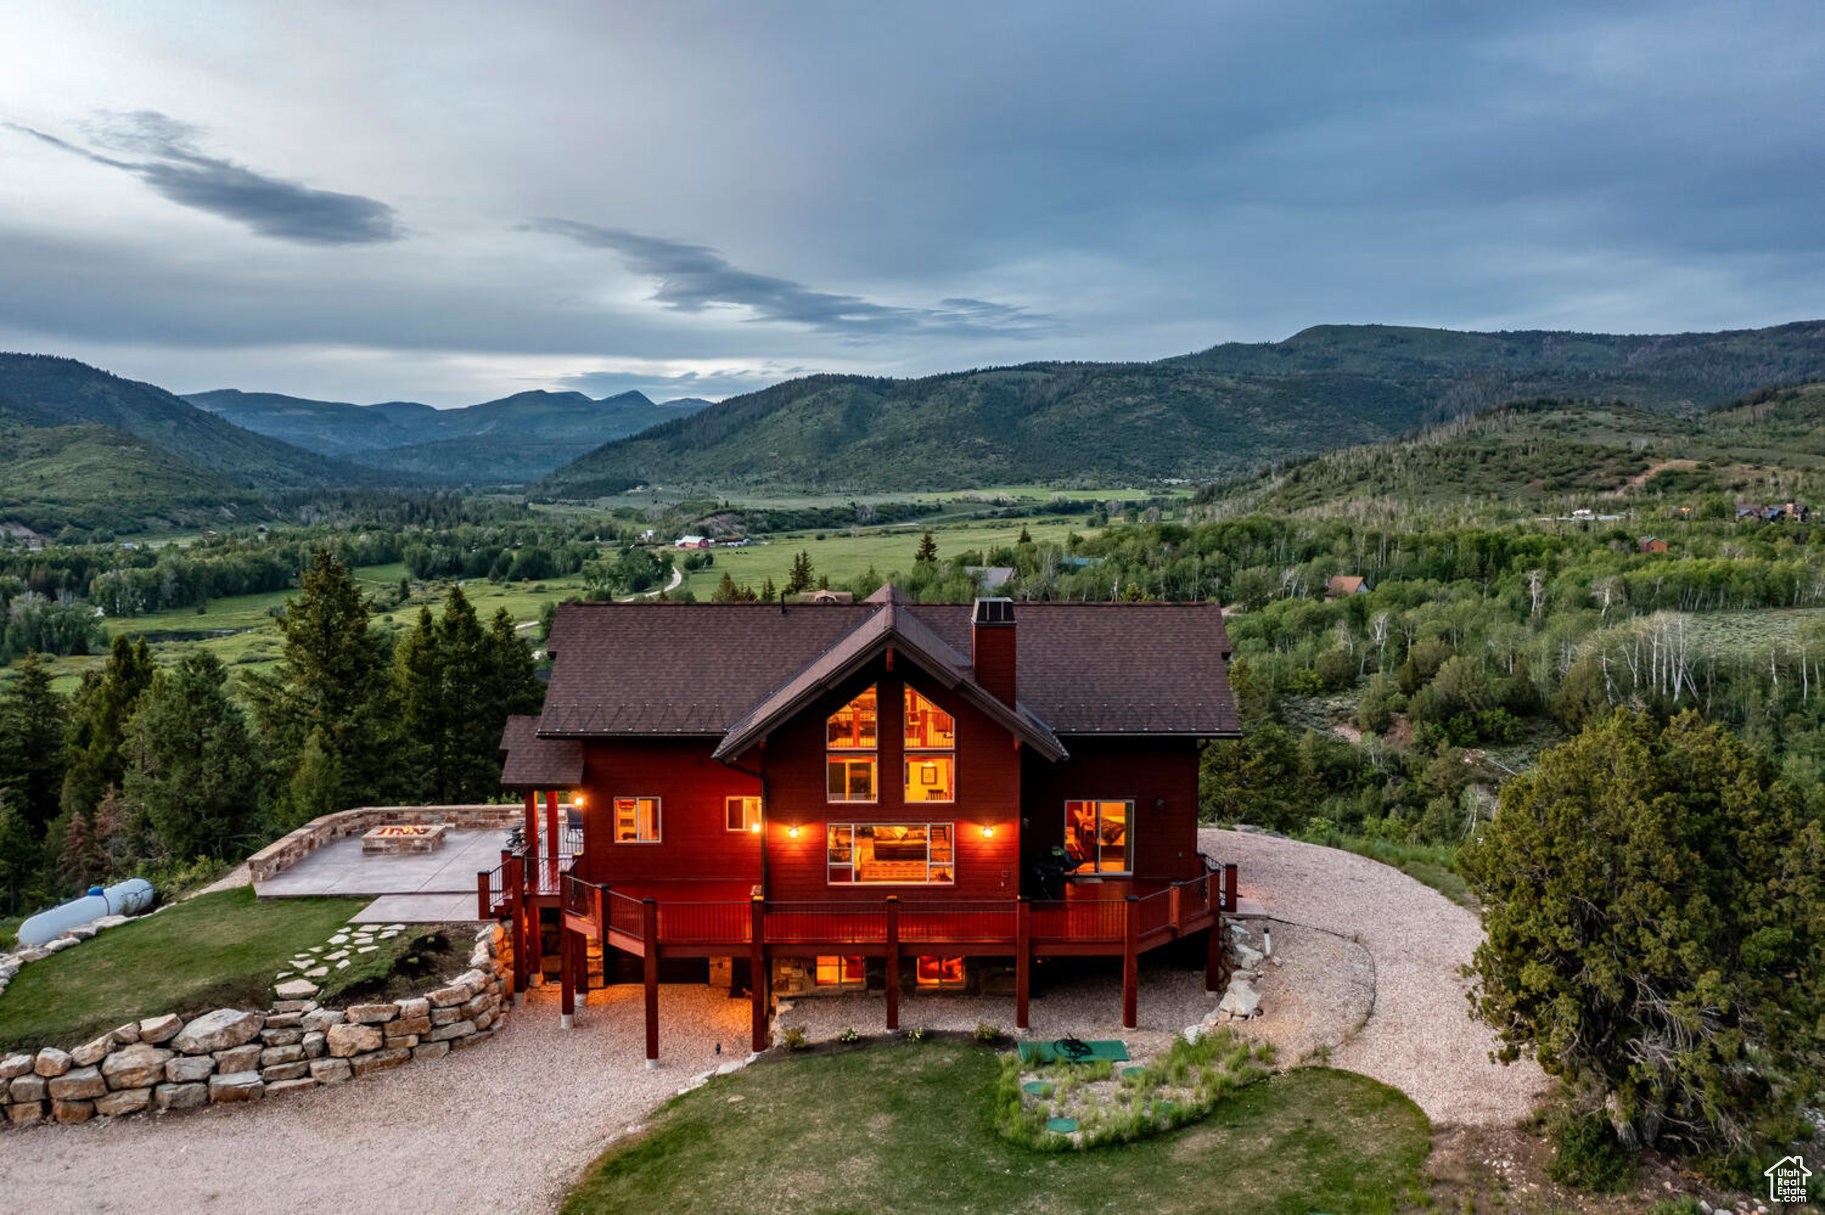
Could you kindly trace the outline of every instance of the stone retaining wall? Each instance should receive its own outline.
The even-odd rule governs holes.
[[[315,819],[255,853],[247,862],[253,882],[260,883],[298,863],[326,844],[382,825],[448,823],[461,830],[503,830],[523,821],[523,806],[512,804],[362,807],[326,815]]]
[[[349,1080],[418,1060],[433,1059],[489,1040],[510,1008],[512,964],[510,937],[499,925],[490,925],[478,934],[467,972],[421,997],[328,1010],[294,986],[265,1013],[223,1008],[186,1021],[174,1015],[156,1016],[126,1025],[72,1051],[50,1048],[0,1057],[0,1126],[31,1126],[48,1120],[75,1124],[96,1117],[253,1101]]]

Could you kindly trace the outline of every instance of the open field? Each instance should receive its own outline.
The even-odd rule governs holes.
[[[79,1044],[128,1021],[170,1012],[186,1016],[224,1006],[265,1007],[274,978],[297,952],[321,945],[370,900],[365,898],[299,898],[258,901],[251,885],[189,899],[23,968],[0,1000],[0,1049]],[[382,943],[374,953],[353,956],[350,966],[323,980],[326,998],[355,984],[385,979],[419,933],[408,932]]]
[[[715,564],[687,576],[686,587],[701,599],[709,597],[724,572],[758,590],[769,576],[778,588],[785,585],[794,556],[802,550],[810,554],[815,575],[828,575],[833,583],[842,583],[866,573],[871,566],[884,578],[892,571],[911,569],[922,532],[932,530],[941,560],[963,550],[980,550],[985,556],[991,547],[1015,544],[1024,525],[1035,540],[1063,543],[1069,534],[1093,535],[1084,518],[1073,520],[1014,519],[942,525],[919,523],[860,531],[854,535],[847,531],[793,533],[771,536],[749,548],[714,550]]]
[[[997,1054],[988,1048],[956,1042],[902,1042],[756,1066],[690,1093],[661,1109],[644,1137],[608,1154],[567,1200],[565,1215],[676,1210],[735,1212],[770,1210],[918,1212],[1234,1212],[1387,1211],[1417,1186],[1430,1141],[1426,1117],[1401,1093],[1363,1077],[1325,1069],[1300,1069],[1253,1085],[1220,1104],[1206,1120],[1150,1140],[1078,1153],[1048,1154],[1013,1145],[992,1129]]]

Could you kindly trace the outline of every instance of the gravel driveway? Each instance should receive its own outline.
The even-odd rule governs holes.
[[[177,1213],[306,1212],[550,1212],[611,1136],[636,1123],[693,1075],[746,1054],[749,1005],[701,986],[661,986],[661,1069],[646,1069],[640,988],[630,985],[593,993],[572,1031],[559,1030],[555,986],[536,991],[493,1040],[471,1049],[343,1085],[247,1106],[218,1107],[185,1114],[103,1120],[73,1127],[43,1127],[0,1135],[0,1209],[46,1215],[65,1212]],[[727,1053],[719,1060],[711,1053],[719,1040]]]
[[[1331,1064],[1373,1077],[1407,1092],[1436,1124],[1510,1126],[1527,1115],[1549,1088],[1548,1078],[1529,1060],[1506,1066],[1488,1060],[1495,1043],[1493,1032],[1471,1019],[1458,967],[1469,960],[1483,936],[1475,914],[1393,868],[1343,851],[1262,835],[1208,829],[1200,831],[1200,848],[1210,856],[1239,864],[1240,895],[1261,905],[1268,919],[1316,928],[1359,940],[1373,958],[1376,984],[1373,1012],[1359,1034],[1330,1054]]]

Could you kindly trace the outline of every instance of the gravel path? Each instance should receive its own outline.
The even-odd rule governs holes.
[[[571,1032],[558,1029],[555,987],[536,990],[492,1041],[439,1060],[415,1063],[377,1076],[247,1107],[220,1107],[187,1114],[102,1120],[74,1127],[44,1127],[0,1135],[0,1209],[46,1215],[65,1212],[345,1212],[414,1215],[426,1212],[548,1213],[613,1136],[636,1123],[693,1075],[746,1054],[748,1005],[702,986],[668,985],[661,987],[661,1069],[645,1068],[640,988],[628,985],[594,993]],[[727,1053],[719,1060],[711,1053],[719,1040]]]
[[[1374,1077],[1409,1094],[1436,1124],[1508,1126],[1525,1117],[1548,1089],[1548,1078],[1529,1060],[1506,1066],[1488,1060],[1495,1043],[1492,1032],[1470,1018],[1459,969],[1481,941],[1481,929],[1473,913],[1391,867],[1343,851],[1262,835],[1208,829],[1200,831],[1200,846],[1208,855],[1239,864],[1240,895],[1261,905],[1269,919],[1325,930],[1359,941],[1373,957],[1376,984],[1374,1009],[1360,1033],[1331,1054],[1331,1064]]]

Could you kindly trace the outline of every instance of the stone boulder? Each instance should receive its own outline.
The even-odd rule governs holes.
[[[305,978],[297,978],[280,983],[274,988],[278,998],[285,1001],[304,1000],[316,995],[320,989],[318,985]]]
[[[67,1125],[85,1122],[94,1116],[94,1103],[91,1099],[65,1101],[53,1100],[51,1104],[53,1119],[59,1123]]]
[[[227,1074],[254,1070],[258,1065],[259,1058],[264,1049],[262,1045],[255,1041],[244,1045],[216,1052],[214,1057],[216,1074]]]
[[[153,1093],[152,1087],[138,1087],[114,1091],[95,1099],[94,1104],[96,1114],[108,1116],[120,1116],[144,1111],[150,1107]]]
[[[49,1095],[53,1101],[70,1101],[87,1100],[104,1095],[108,1090],[107,1084],[98,1068],[91,1066],[73,1069],[50,1080],[48,1087]]]
[[[475,1024],[470,1021],[462,1020],[435,1028],[426,1037],[427,1042],[446,1041],[468,1036],[476,1032]]]
[[[43,1121],[44,1111],[41,1103],[21,1104],[7,1105],[6,1116],[13,1126],[25,1127],[35,1125]]]
[[[338,1058],[347,1058],[380,1048],[383,1040],[382,1030],[376,1026],[344,1024],[330,1027],[325,1035],[330,1056]]]
[[[86,1067],[100,1062],[115,1045],[110,1034],[84,1044],[71,1051],[72,1063],[77,1067]]]
[[[397,1067],[411,1060],[411,1050],[406,1048],[393,1048],[381,1050],[358,1056],[350,1060],[353,1073],[357,1078],[378,1071]]]
[[[207,1104],[209,1094],[207,1085],[203,1083],[166,1083],[156,1087],[154,1091],[154,1105],[161,1110],[177,1110],[197,1108]]]
[[[1218,1011],[1238,1019],[1252,1017],[1259,1010],[1260,998],[1259,994],[1247,980],[1240,978],[1233,978],[1230,983],[1226,992],[1218,1006]]]
[[[264,1083],[258,1071],[245,1071],[210,1077],[208,1084],[210,1102],[220,1103],[253,1101],[261,1099],[264,1094]]]
[[[41,1102],[47,1098],[49,1081],[43,1077],[32,1075],[18,1077],[11,1081],[8,1093],[12,1102],[19,1103],[30,1103]]]
[[[165,1080],[175,1085],[194,1084],[205,1080],[216,1071],[216,1060],[210,1056],[175,1056],[167,1061],[165,1071]]]
[[[101,1065],[101,1073],[107,1080],[110,1088],[118,1090],[148,1088],[164,1079],[166,1063],[174,1058],[173,1052],[141,1043],[125,1047],[108,1056]]]
[[[311,1076],[321,1084],[328,1085],[344,1083],[352,1079],[352,1066],[347,1059],[334,1058],[312,1060],[309,1066]]]
[[[181,1018],[175,1015],[167,1015],[143,1019],[139,1024],[140,1042],[157,1045],[165,1043],[178,1034],[184,1024]]]
[[[48,1078],[60,1076],[69,1071],[72,1065],[72,1059],[69,1053],[55,1047],[45,1047],[38,1051],[34,1060],[34,1070],[37,1075]]]
[[[345,1010],[347,1022],[363,1024],[380,1024],[392,1021],[399,1015],[399,1006],[393,1003],[352,1005]]]
[[[303,1091],[319,1087],[318,1082],[307,1076],[277,1080],[266,1085],[266,1095],[274,1097],[283,1096],[289,1093]]]
[[[33,1056],[26,1054],[12,1054],[0,1058],[0,1081],[9,1081],[15,1078],[29,1074],[33,1071],[34,1061]]]
[[[173,1049],[185,1054],[207,1054],[240,1046],[252,1040],[265,1024],[263,1014],[233,1009],[220,1009],[192,1020],[170,1040]]]

